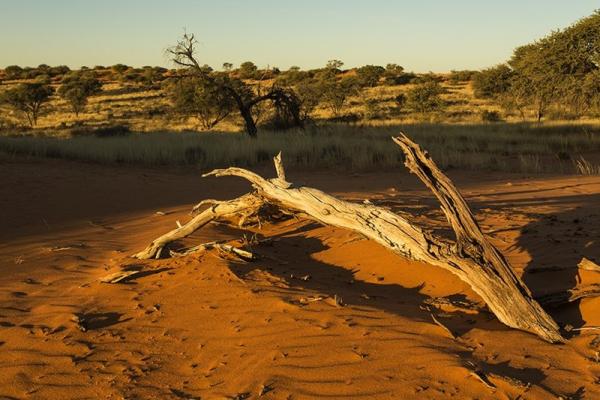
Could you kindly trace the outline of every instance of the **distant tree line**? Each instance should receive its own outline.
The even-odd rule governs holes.
[[[23,113],[31,127],[35,127],[44,105],[49,101],[55,90],[48,80],[39,76],[34,81],[21,83],[3,93],[0,97],[0,102],[4,102],[12,107],[16,110]],[[72,71],[63,76],[60,86],[58,88],[57,94],[66,101],[75,115],[78,116],[84,109],[90,96],[100,93],[102,85],[93,72],[85,71]]]
[[[260,69],[251,61],[242,62],[237,69],[229,62],[223,63],[221,72],[197,61],[194,36],[186,34],[169,51],[173,61],[180,68],[173,70],[157,67],[134,68],[123,64],[108,66],[82,67],[75,71],[66,66],[51,67],[44,64],[34,68],[13,65],[5,68],[1,78],[7,81],[24,81],[3,92],[0,100],[23,114],[31,127],[35,126],[45,104],[55,95],[64,100],[76,117],[85,110],[89,98],[102,92],[103,83],[114,82],[136,86],[142,89],[160,89],[166,94],[171,103],[173,111],[187,117],[195,117],[203,129],[211,129],[229,116],[236,114],[242,118],[247,134],[256,136],[258,121],[270,124],[275,128],[302,127],[313,115],[318,107],[328,110],[335,118],[342,117],[350,97],[356,96],[366,89],[382,85],[399,85],[417,83],[415,88],[395,99],[398,110],[410,109],[420,113],[434,111],[444,106],[439,96],[442,92],[439,80],[432,74],[421,76],[405,71],[401,65],[390,63],[385,66],[369,65],[343,71],[344,62],[335,59],[328,61],[325,67],[307,70],[292,65],[286,72],[275,67]],[[367,106],[367,114],[375,115],[376,102],[371,101]],[[263,121],[266,115],[270,117],[269,121]]]
[[[196,61],[194,35],[185,35],[169,52],[180,69],[173,70],[157,67],[134,68],[123,64],[109,66],[82,67],[78,70],[70,70],[67,66],[56,67],[40,66],[36,68],[10,66],[4,69],[4,80],[25,81],[4,92],[0,100],[24,114],[31,127],[35,126],[44,105],[54,94],[64,100],[76,116],[85,110],[89,97],[102,93],[102,83],[113,81],[139,86],[144,89],[152,88],[163,90],[171,103],[173,111],[187,117],[195,117],[203,129],[211,129],[228,117],[236,113],[242,117],[247,133],[252,136],[256,135],[258,121],[269,123],[275,128],[302,127],[306,121],[310,120],[318,107],[328,110],[335,118],[342,117],[350,97],[359,95],[366,89],[382,85],[400,85],[416,83],[415,87],[395,99],[398,111],[408,109],[422,114],[441,109],[443,105],[440,95],[443,91],[438,77],[433,74],[421,76],[406,71],[396,63],[384,66],[370,65],[343,71],[344,62],[332,59],[322,68],[307,70],[294,66],[283,72],[277,68],[260,69],[248,60],[235,69],[232,63],[223,63],[222,71],[215,71],[209,66]],[[366,118],[376,114],[376,101],[367,101]],[[265,115],[270,115],[270,121],[262,121]]]
[[[257,136],[257,122],[264,112],[271,115],[270,123],[274,128],[302,127],[319,106],[329,110],[334,117],[340,117],[350,97],[357,95],[364,89],[382,84],[394,85],[408,83],[418,78],[415,74],[404,72],[403,68],[396,64],[389,64],[385,67],[368,65],[349,71],[342,71],[344,63],[339,60],[329,60],[325,67],[309,70],[302,70],[294,65],[285,72],[275,68],[260,70],[252,61],[243,62],[238,69],[234,69],[232,63],[223,63],[223,71],[215,71],[197,59],[194,36],[186,33],[179,42],[169,50],[174,62],[182,68],[166,80],[164,86],[175,110],[183,115],[196,117],[203,128],[210,129],[233,113],[239,114],[244,121],[246,132],[251,136]],[[431,91],[431,83],[427,83],[429,90],[425,106],[414,106],[420,110],[432,110],[441,104],[439,96],[441,89],[436,81],[435,90]],[[405,103],[416,104],[424,97],[410,96]]]

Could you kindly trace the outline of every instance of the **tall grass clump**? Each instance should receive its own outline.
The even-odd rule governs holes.
[[[581,175],[600,175],[600,165],[595,165],[588,161],[581,155],[578,159],[574,160],[574,165],[577,172]]]

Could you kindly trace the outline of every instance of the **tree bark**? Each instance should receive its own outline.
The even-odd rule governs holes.
[[[456,243],[435,236],[410,222],[407,217],[370,204],[356,204],[340,200],[316,189],[305,187],[293,187],[286,179],[280,155],[274,159],[278,177],[268,180],[250,171],[234,167],[213,171],[203,176],[238,176],[247,180],[255,187],[255,192],[230,201],[236,205],[232,206],[226,201],[217,207],[227,204],[229,213],[242,209],[257,208],[261,202],[268,202],[284,210],[300,213],[324,224],[347,229],[357,232],[408,259],[420,261],[441,267],[453,273],[469,285],[486,303],[499,320],[508,326],[533,333],[550,342],[564,342],[557,325],[532,297],[530,291],[516,275],[504,257],[484,236],[468,206],[448,177],[441,172],[426,152],[403,134],[394,139],[406,155],[406,166],[426,184],[441,202],[441,207],[456,235]],[[193,220],[185,226],[177,234],[159,238],[149,248],[155,248],[158,243],[164,245],[170,239],[205,224],[216,212],[209,209],[206,216],[191,224]],[[138,254],[144,256],[152,254],[152,249]]]
[[[210,204],[210,207],[201,212],[184,225],[173,230],[163,235],[156,239],[145,249],[132,257],[140,259],[160,258],[162,251],[166,245],[177,240],[183,239],[207,224],[213,221],[232,216],[241,217],[239,224],[242,225],[246,217],[258,211],[264,202],[253,194],[247,194],[238,198],[227,201],[205,200],[194,207],[193,212],[204,205]]]
[[[253,138],[257,138],[257,132],[258,132],[254,118],[251,112],[251,108],[243,106],[238,108],[241,115],[244,120],[246,131],[249,136]]]

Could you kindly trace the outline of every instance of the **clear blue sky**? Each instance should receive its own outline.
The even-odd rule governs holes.
[[[8,65],[35,66],[42,63],[75,67],[123,63],[136,66],[151,65],[171,66],[164,53],[165,48],[174,43],[184,30],[195,33],[201,42],[199,58],[203,62],[218,68],[225,62],[240,63],[249,59],[261,67],[269,65],[285,69],[292,65],[310,68],[322,66],[330,59],[340,59],[349,67],[370,64],[398,63],[408,70],[442,72],[454,69],[477,69],[505,61],[515,47],[543,36],[555,29],[565,27],[600,7],[598,0],[297,0],[195,0],[0,0],[0,68]]]

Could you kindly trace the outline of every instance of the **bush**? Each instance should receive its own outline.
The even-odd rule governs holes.
[[[344,64],[344,62],[340,60],[334,59],[333,60],[329,60],[326,65],[325,69],[332,71],[337,74],[342,72],[341,68]]]
[[[154,67],[146,66],[142,68],[142,72],[139,74],[138,81],[139,82],[147,86],[157,85],[165,79],[164,75],[167,70],[161,67]]]
[[[292,66],[286,71],[280,73],[277,77],[277,84],[284,86],[290,86],[302,83],[302,82],[310,77],[308,71],[302,71],[298,66]]]
[[[367,87],[375,87],[379,82],[380,78],[384,75],[386,71],[383,67],[379,66],[370,65],[366,65],[361,67],[356,70],[358,79],[361,85]]]
[[[407,92],[407,104],[415,111],[423,114],[429,112],[436,111],[444,107],[444,101],[440,98],[444,90],[438,82],[432,80],[419,84]]]
[[[364,115],[365,119],[369,119],[370,120],[379,118],[381,115],[381,109],[380,102],[376,99],[370,98],[365,100],[365,113]]]
[[[415,73],[409,72],[408,73],[404,73],[397,75],[386,75],[385,78],[385,84],[388,85],[392,86],[397,85],[405,85],[411,83],[417,79],[417,75]]]
[[[74,128],[70,130],[70,135],[74,137],[85,136],[94,136],[103,138],[112,137],[121,137],[126,136],[131,134],[130,128],[126,125],[109,125],[111,126],[91,127]]]
[[[300,107],[301,115],[304,120],[308,119],[320,102],[322,97],[321,89],[319,83],[313,80],[304,80],[297,85],[296,90],[300,103]]]
[[[64,76],[70,72],[70,68],[67,66],[63,65],[61,66],[51,67],[47,72],[49,76],[54,77]]]
[[[407,102],[407,98],[406,94],[402,93],[401,93],[394,97],[394,101],[395,101],[397,108],[397,110],[400,114],[404,109],[405,107]]]
[[[230,114],[235,108],[232,98],[216,81],[204,79],[196,77],[187,77],[170,82],[167,86],[167,91],[173,105],[174,110],[183,115],[197,117],[203,129],[211,129]]]
[[[24,71],[20,66],[14,65],[9,65],[11,66],[7,66],[4,70],[5,76],[6,74],[6,79],[10,80],[14,80],[21,79]]]
[[[239,78],[244,79],[255,79],[257,75],[258,68],[257,67],[254,63],[250,61],[246,61],[241,64],[238,72],[239,74]]]
[[[495,98],[506,93],[510,90],[514,73],[510,67],[506,64],[502,64],[497,66],[483,70],[475,75],[473,78],[473,88],[475,97],[480,98]]]
[[[63,83],[59,88],[58,93],[62,98],[68,102],[76,116],[84,109],[89,97],[100,92],[102,86],[99,80],[95,76],[93,72],[86,72],[84,73],[77,73],[68,75],[63,79]]]
[[[430,72],[425,74],[419,75],[414,79],[413,79],[412,83],[422,84],[424,83],[433,82],[440,83],[444,80],[442,76]]]
[[[359,84],[356,78],[352,77],[346,77],[338,80],[336,76],[334,75],[321,80],[319,84],[319,89],[321,92],[321,98],[323,102],[332,112],[335,117],[339,117],[345,105],[347,98],[358,93]]]
[[[477,73],[477,71],[465,70],[452,70],[449,77],[450,82],[454,83],[465,82],[471,81],[473,78]]]
[[[111,69],[112,71],[117,74],[122,74],[130,68],[129,66],[122,64],[116,64],[111,67]]]
[[[481,120],[484,122],[499,122],[502,120],[498,111],[483,110],[481,113]]]

